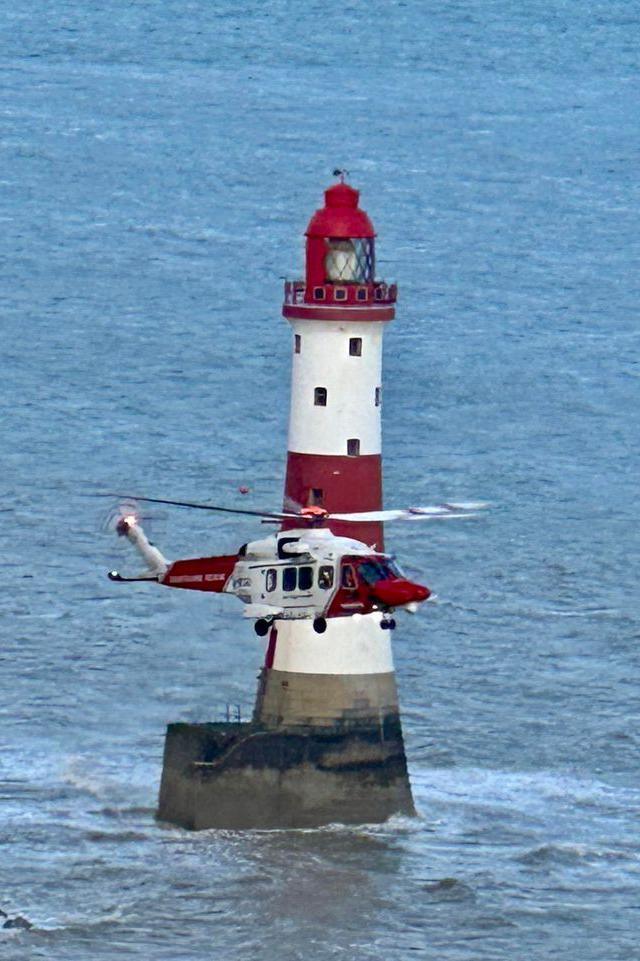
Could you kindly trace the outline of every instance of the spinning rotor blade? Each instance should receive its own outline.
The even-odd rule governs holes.
[[[120,498],[130,502],[140,501],[141,502],[152,503],[191,508],[231,514],[254,516],[266,519],[282,520],[287,519],[300,519],[300,516],[294,513],[276,512],[224,507],[207,504],[146,497],[135,497],[131,495],[111,494],[107,494],[104,496],[111,496]]]
[[[485,502],[462,502],[460,503],[449,503],[438,505],[403,509],[362,512],[329,514],[329,519],[356,522],[408,520],[436,520],[457,518],[461,519],[477,516],[477,511],[488,506]]]
[[[111,533],[116,532],[121,521],[128,517],[132,522],[137,523],[144,519],[141,515],[138,506],[131,498],[126,499],[119,499],[118,503],[111,507],[102,519],[100,527],[101,531]]]

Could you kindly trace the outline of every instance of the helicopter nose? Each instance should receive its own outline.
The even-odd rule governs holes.
[[[373,585],[372,594],[387,607],[400,607],[412,603],[418,603],[427,600],[431,594],[429,589],[421,585],[410,582],[404,579],[380,581]]]

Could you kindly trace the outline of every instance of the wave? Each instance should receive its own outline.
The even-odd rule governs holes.
[[[585,806],[602,807],[603,811],[611,812],[612,808],[628,813],[640,813],[640,789],[612,785],[598,779],[582,778],[560,770],[522,771],[504,771],[491,769],[455,768],[411,768],[411,779],[415,792],[421,800],[486,805],[501,808],[513,807],[527,809],[556,802],[560,805]]]
[[[92,917],[81,918],[76,916],[44,921],[34,925],[32,930],[51,935],[71,933],[80,934],[86,931],[95,932],[96,929],[121,924],[127,920],[124,908],[118,905],[109,909],[103,914]]]
[[[439,880],[426,882],[421,885],[422,891],[426,893],[432,900],[443,901],[475,901],[476,897],[475,893],[470,885],[454,877],[446,877]]]
[[[111,793],[109,788],[113,786],[108,779],[94,771],[88,772],[85,767],[86,762],[79,758],[70,758],[62,775],[63,782],[100,800],[105,799]]]
[[[97,829],[90,829],[85,832],[85,839],[91,842],[105,842],[118,844],[128,842],[146,841],[149,840],[149,835],[139,831],[132,830],[108,831]]]
[[[139,810],[146,813],[153,809],[147,804],[151,781],[142,781],[139,770],[137,779],[131,767],[123,767],[122,776],[118,776],[118,767],[107,770],[106,765],[102,767],[91,758],[86,756],[72,756],[66,758],[66,763],[60,775],[63,783],[102,802],[105,808],[122,812]],[[124,780],[125,775],[129,776],[131,780]]]
[[[155,808],[141,805],[123,805],[121,806],[106,806],[99,809],[97,813],[107,818],[118,819],[140,817],[146,818],[155,816]]]
[[[548,843],[531,849],[517,856],[516,860],[523,864],[531,866],[545,866],[549,865],[570,866],[585,864],[590,864],[595,861],[612,861],[637,860],[637,854],[621,850],[596,848],[585,844],[574,844]]]
[[[348,835],[356,837],[380,837],[419,833],[424,830],[424,820],[419,816],[395,815],[380,823],[348,824],[337,822],[311,827],[281,827],[242,829],[216,828],[206,829],[195,832],[164,822],[160,825],[170,843],[203,843],[214,839],[281,836],[291,835],[296,836],[310,835],[315,836]]]

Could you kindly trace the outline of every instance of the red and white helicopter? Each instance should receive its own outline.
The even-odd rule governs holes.
[[[266,635],[274,619],[312,619],[315,631],[322,634],[327,628],[327,619],[382,611],[382,629],[395,629],[394,611],[401,608],[412,613],[432,595],[429,589],[406,578],[391,556],[374,550],[363,542],[333,534],[330,528],[331,521],[362,522],[408,520],[436,520],[472,517],[487,504],[472,502],[443,504],[434,506],[352,513],[330,513],[318,506],[301,508],[299,512],[266,512],[147,497],[127,498],[115,521],[115,531],[130,541],[144,559],[147,570],[135,577],[126,577],[113,570],[108,575],[112,581],[153,581],[169,587],[232,594],[245,603],[244,616],[255,619],[255,631],[260,636]],[[169,561],[147,538],[141,525],[136,505],[137,501],[259,517],[266,522],[296,522],[296,527],[244,544],[236,554]]]

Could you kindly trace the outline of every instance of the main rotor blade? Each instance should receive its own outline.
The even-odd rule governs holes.
[[[458,518],[463,519],[477,516],[476,511],[488,505],[478,502],[472,503],[454,503],[405,509],[330,514],[328,519],[355,522],[367,522],[405,520],[434,520]]]
[[[214,505],[191,502],[187,502],[165,499],[146,497],[140,497],[133,495],[126,495],[114,493],[107,493],[103,496],[107,496],[137,501],[175,506],[233,514],[253,516],[269,519],[282,520],[291,518],[300,520],[299,516],[295,514],[280,512],[254,510],[224,507]]]

